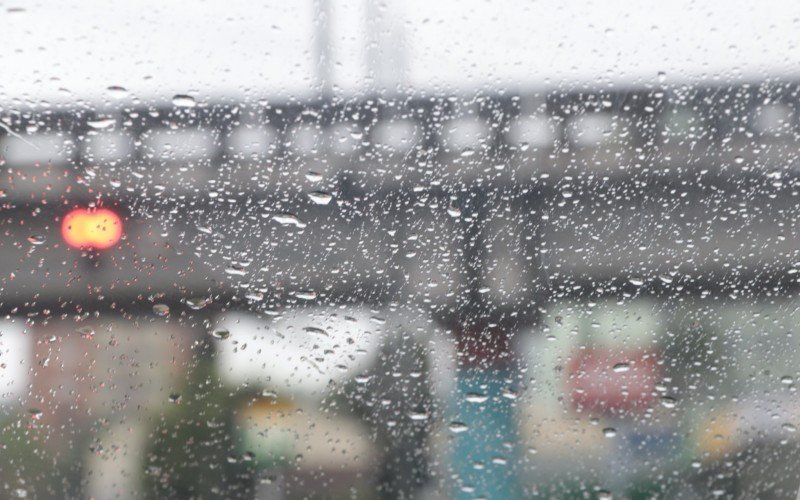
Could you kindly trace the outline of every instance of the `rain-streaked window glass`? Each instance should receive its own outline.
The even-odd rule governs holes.
[[[252,159],[255,160],[262,158],[275,152],[277,145],[278,135],[274,127],[264,126],[249,126],[243,125],[238,127],[228,136],[227,141],[228,152],[235,157],[248,160]]]
[[[683,0],[672,2],[333,0],[103,3],[93,0],[1,4],[0,101],[0,498],[484,499],[575,498],[619,499],[797,498],[800,493],[800,236],[798,23],[800,4]]]
[[[612,115],[606,112],[594,112],[576,116],[569,121],[568,130],[568,136],[571,141],[578,146],[597,146],[609,140],[615,125]]]
[[[373,135],[373,139],[375,144],[378,148],[397,153],[406,153],[410,151],[420,139],[422,134],[418,127],[413,121],[406,119],[398,119],[390,122],[379,123],[375,128]]]

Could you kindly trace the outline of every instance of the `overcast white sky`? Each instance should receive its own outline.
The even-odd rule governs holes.
[[[598,84],[654,82],[661,71],[668,80],[759,78],[770,75],[799,75],[800,1],[762,2],[726,0],[686,1],[556,1],[386,0],[368,7],[368,0],[332,1],[330,29],[334,85],[339,93],[351,94],[369,89],[376,81],[368,78],[368,54],[386,69],[376,83],[403,82],[418,89],[548,87],[586,82]],[[103,98],[109,85],[123,86],[144,99],[167,99],[177,93],[192,93],[201,99],[230,94],[270,97],[306,96],[315,92],[315,9],[313,0],[138,1],[80,0],[4,0],[0,7],[3,46],[0,50],[0,101],[54,99],[63,100]],[[369,32],[382,34],[376,48],[368,52]]]

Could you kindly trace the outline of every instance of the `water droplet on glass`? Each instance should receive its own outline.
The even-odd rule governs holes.
[[[43,236],[39,235],[32,235],[27,238],[28,242],[32,244],[33,245],[39,245],[43,244],[46,240],[47,239]]]
[[[334,197],[327,193],[320,191],[309,192],[308,195],[309,199],[315,203],[321,205],[328,205]]]
[[[225,329],[216,329],[211,332],[211,336],[214,338],[222,340],[226,339],[230,337],[230,333],[229,330]]]
[[[318,182],[322,180],[323,178],[322,174],[314,171],[310,171],[305,174],[306,179],[311,182]]]
[[[303,291],[295,293],[295,296],[300,299],[307,300],[313,300],[317,298],[317,293],[313,291]]]
[[[614,437],[618,434],[616,429],[611,427],[606,427],[608,428],[604,428],[602,432],[605,437],[610,438]]]
[[[471,392],[466,394],[465,399],[467,402],[474,403],[482,403],[488,400],[488,396],[480,393]]]
[[[179,107],[188,108],[192,108],[196,106],[196,102],[193,97],[185,94],[177,94],[172,98],[172,102],[175,106]]]
[[[635,286],[641,286],[644,284],[644,280],[640,278],[631,278],[630,277],[629,282]]]
[[[299,228],[303,228],[307,225],[303,222],[296,216],[292,214],[285,213],[283,214],[277,214],[273,215],[273,219],[280,224],[286,226],[295,226]]]
[[[791,385],[794,381],[793,377],[791,376],[783,376],[781,379],[781,383],[785,385]]]
[[[170,311],[169,307],[165,304],[155,304],[152,308],[153,311],[157,316],[164,317],[168,315]]]
[[[303,331],[314,334],[327,337],[329,335],[324,329],[316,327],[310,326],[303,328]]]
[[[447,210],[448,215],[452,217],[460,217],[462,212],[461,211],[461,210],[455,207],[449,207]]]
[[[670,409],[675,408],[677,402],[675,398],[668,396],[663,396],[661,399],[661,404],[666,408]]]
[[[129,94],[128,90],[123,87],[119,86],[109,86],[106,90],[111,97],[117,99],[121,99],[127,97]]]
[[[233,265],[225,269],[225,273],[230,275],[243,276],[246,274],[246,270],[241,266],[237,265]]]
[[[454,421],[450,423],[448,427],[451,432],[456,433],[462,433],[468,430],[468,426],[462,422]]]
[[[212,298],[202,297],[194,297],[186,299],[186,303],[190,309],[197,310],[203,309],[207,306],[212,302]]]
[[[169,401],[176,404],[180,403],[181,399],[181,395],[177,393],[171,393],[169,396]]]
[[[615,364],[613,368],[613,371],[617,373],[621,373],[628,372],[630,369],[630,364],[626,362],[622,362]]]
[[[94,129],[100,130],[109,128],[113,126],[117,121],[113,118],[106,118],[102,119],[92,120],[87,122],[90,127]]]
[[[76,330],[78,334],[80,334],[83,338],[88,339],[89,339],[93,338],[95,334],[95,330],[89,326],[85,326],[80,328]]]

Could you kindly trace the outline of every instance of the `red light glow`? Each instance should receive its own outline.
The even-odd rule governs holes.
[[[63,219],[61,228],[63,240],[73,248],[102,250],[112,247],[118,243],[122,235],[122,220],[116,213],[107,209],[87,209],[81,208],[72,210]]]

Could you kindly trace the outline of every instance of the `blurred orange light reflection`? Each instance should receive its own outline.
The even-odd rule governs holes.
[[[122,222],[120,216],[108,209],[97,209],[93,210],[82,208],[71,210],[64,218],[61,227],[63,240],[72,248],[91,249],[107,249],[117,244],[122,236]]]

